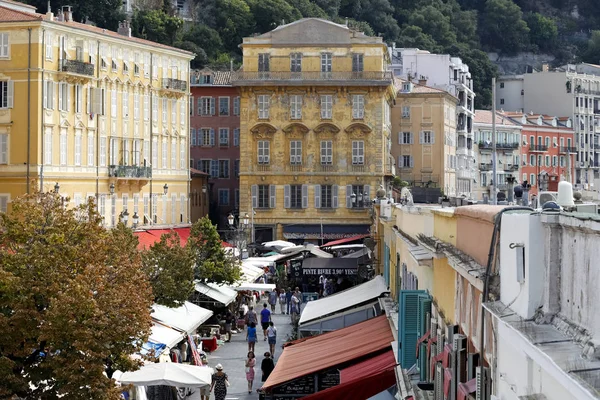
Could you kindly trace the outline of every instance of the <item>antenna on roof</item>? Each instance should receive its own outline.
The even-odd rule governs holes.
[[[51,12],[51,3],[49,0],[47,3],[47,12]]]

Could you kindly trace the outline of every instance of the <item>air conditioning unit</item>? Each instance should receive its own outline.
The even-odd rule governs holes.
[[[490,375],[489,368],[483,367],[476,367],[476,400],[491,400],[490,392],[491,390],[491,380]]]

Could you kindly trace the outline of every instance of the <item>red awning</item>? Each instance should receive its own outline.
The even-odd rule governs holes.
[[[186,245],[190,235],[191,227],[178,227],[180,228],[166,229],[147,229],[133,232],[138,239],[138,250],[144,250],[150,248],[154,244],[160,241],[161,236],[172,231],[176,232],[179,236],[180,240],[180,244],[183,248]],[[222,243],[222,247],[234,247],[228,243],[223,241]]]
[[[460,383],[458,387],[458,400],[466,400],[469,394],[474,393],[476,390],[476,379],[473,379],[465,383]]]
[[[324,245],[320,246],[321,248],[325,247],[329,247],[348,243],[362,239],[371,236],[368,234],[364,234],[362,235],[358,235],[346,238],[335,240],[324,244]]]
[[[345,368],[340,371],[340,381],[342,384],[355,379],[360,378],[389,369],[397,364],[392,350],[379,355]]]
[[[383,315],[344,328],[307,338],[292,345],[285,347],[273,371],[262,388],[267,390],[291,380],[336,366],[389,349],[390,343],[394,340],[387,317]]]
[[[394,368],[389,368],[387,370],[347,382],[302,398],[304,400],[326,400],[333,399],[356,400],[363,400],[373,396],[387,389],[396,384],[396,378]]]

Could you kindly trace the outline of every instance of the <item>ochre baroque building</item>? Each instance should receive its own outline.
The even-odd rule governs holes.
[[[122,23],[118,33],[73,21],[69,7],[64,7],[57,15],[36,13],[34,7],[8,0],[1,0],[0,8],[0,212],[9,209],[11,200],[36,188],[45,192],[58,189],[60,194],[71,200],[68,206],[76,206],[93,197],[107,226],[114,226],[126,210],[131,222],[136,213],[140,224],[172,224],[189,221],[188,195],[189,191],[189,95],[188,78],[191,53],[133,37],[127,23]]]
[[[371,201],[380,185],[385,187],[394,174],[394,161],[390,154],[390,106],[394,98],[391,73],[387,72],[388,56],[386,46],[380,37],[369,37],[346,26],[315,18],[306,18],[277,28],[260,36],[243,38],[243,69],[234,74],[233,85],[240,88],[241,104],[240,127],[240,214],[253,215],[253,235],[257,241],[280,239],[321,242],[328,239],[368,233],[371,222]]]

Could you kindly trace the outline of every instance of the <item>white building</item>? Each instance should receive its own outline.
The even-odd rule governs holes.
[[[494,387],[493,394],[500,400],[537,399],[557,400],[570,399],[600,399],[600,314],[597,307],[600,302],[600,271],[597,267],[600,254],[600,221],[585,214],[543,213],[507,213],[502,216],[500,240],[500,300],[493,303],[488,303],[484,306],[493,316],[496,345],[496,366],[493,372]]]
[[[584,185],[588,184],[593,185],[594,179],[600,178],[600,66],[588,64],[569,65],[553,71],[546,70],[522,75],[513,75],[501,77],[497,80],[496,101],[497,107],[509,111],[521,111],[553,115],[572,116],[578,153],[576,159],[576,183]]]
[[[186,21],[190,21],[194,20],[195,15],[197,11],[197,7],[195,3],[191,0],[171,0],[171,5],[177,16],[181,18]],[[127,15],[132,15],[136,8],[143,9],[147,9],[148,7],[147,1],[141,0],[122,0],[122,9]],[[162,2],[158,3],[162,5]]]
[[[468,65],[464,64],[460,58],[451,56],[447,54],[435,54],[415,48],[397,48],[393,46],[389,48],[391,61],[390,69],[396,77],[409,80],[413,79],[425,82],[428,86],[444,90],[458,98],[456,113],[457,148],[456,153],[457,157],[456,184],[458,195],[464,194],[470,196],[477,171],[475,163],[475,154],[473,150],[468,148],[466,142],[473,139],[474,96],[473,84]]]

